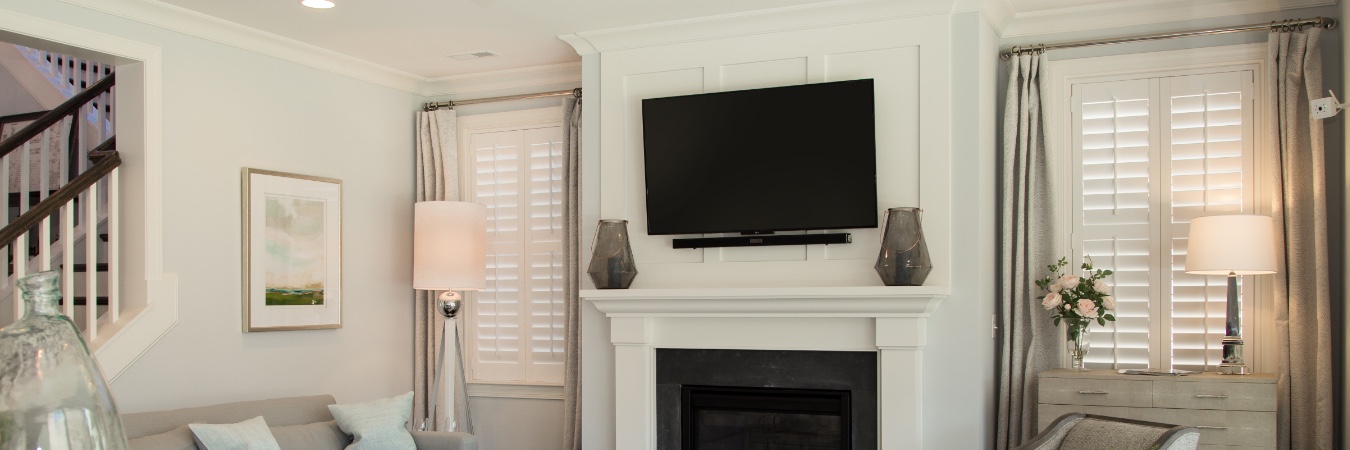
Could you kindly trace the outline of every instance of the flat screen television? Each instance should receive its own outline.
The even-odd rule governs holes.
[[[642,112],[648,234],[662,235],[736,232],[754,234],[793,230],[876,228],[878,219],[874,98],[873,79],[858,80],[647,99],[642,101]]]

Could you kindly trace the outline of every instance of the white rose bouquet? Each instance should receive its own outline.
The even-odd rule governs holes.
[[[1042,306],[1053,313],[1054,323],[1057,327],[1063,320],[1073,327],[1086,327],[1092,320],[1103,326],[1108,321],[1116,321],[1114,314],[1116,306],[1115,299],[1111,296],[1110,287],[1102,280],[1113,274],[1111,270],[1093,269],[1090,258],[1080,266],[1086,272],[1086,277],[1059,272],[1068,264],[1066,258],[1061,258],[1057,263],[1047,266],[1051,274],[1035,282],[1037,286],[1048,292],[1041,300]],[[1076,330],[1070,330],[1071,335]]]

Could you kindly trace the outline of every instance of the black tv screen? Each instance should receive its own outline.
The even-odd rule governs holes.
[[[642,101],[648,234],[655,235],[862,228],[876,228],[878,217],[873,79],[648,99]]]

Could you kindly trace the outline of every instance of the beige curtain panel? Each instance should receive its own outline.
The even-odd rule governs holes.
[[[564,140],[564,237],[565,269],[564,297],[566,312],[565,342],[564,409],[564,431],[563,448],[570,450],[582,450],[581,427],[581,301],[579,297],[580,273],[580,168],[582,112],[582,99],[569,97],[564,102],[564,118],[563,122]]]
[[[1275,309],[1278,344],[1279,442],[1281,449],[1308,450],[1331,450],[1334,444],[1332,357],[1331,305],[1329,264],[1326,165],[1322,121],[1310,119],[1309,101],[1324,96],[1319,42],[1322,29],[1314,27],[1303,31],[1272,31],[1268,41],[1266,92],[1271,96],[1268,134],[1278,153],[1280,195],[1275,196],[1274,215],[1285,245],[1275,287]]]
[[[1000,218],[1001,239],[1000,290],[1000,348],[996,446],[998,450],[1012,449],[1036,435],[1036,373],[1059,366],[1062,341],[1050,319],[1040,306],[1034,282],[1059,256],[1054,225],[1054,210],[1050,160],[1044,142],[1044,105],[1041,73],[1048,59],[1042,53],[1017,55],[1010,60],[1003,128],[1003,140],[1001,161],[1002,179]]]
[[[465,381],[458,374],[458,370],[443,370],[443,389],[454,389],[454,408],[448,408],[445,393],[431,393],[435,379],[435,366],[444,330],[444,318],[436,309],[437,292],[418,290],[416,294],[414,312],[414,407],[412,429],[419,429],[425,423],[426,429],[437,431],[458,431],[472,433],[472,425],[469,417]],[[459,200],[456,114],[454,110],[419,111],[417,116],[416,169],[416,201]],[[455,429],[451,429],[451,411],[454,416]],[[433,402],[438,405],[437,411],[429,411]],[[463,315],[458,324],[463,330]],[[440,401],[433,400],[439,395]]]

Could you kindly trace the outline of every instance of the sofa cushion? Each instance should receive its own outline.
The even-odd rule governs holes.
[[[281,450],[262,416],[257,416],[247,420],[232,424],[214,424],[194,423],[189,425],[199,447],[205,450]]]
[[[361,403],[341,405],[329,405],[328,407],[339,426],[343,431],[353,436],[353,442],[346,450],[389,450],[416,449],[416,443],[406,427],[411,415],[413,393],[411,391],[403,395]]]
[[[198,450],[195,440],[188,426],[184,425],[164,433],[144,436],[128,440],[128,448],[131,450]]]
[[[269,399],[228,403],[208,406],[140,413],[122,414],[121,419],[128,439],[165,433],[192,422],[209,423],[235,423],[261,415],[270,426],[298,425],[334,420],[326,406],[336,402],[330,394],[311,396]]]
[[[351,444],[352,438],[341,430],[335,421],[328,421],[308,424],[272,427],[271,432],[282,450],[340,450]]]

